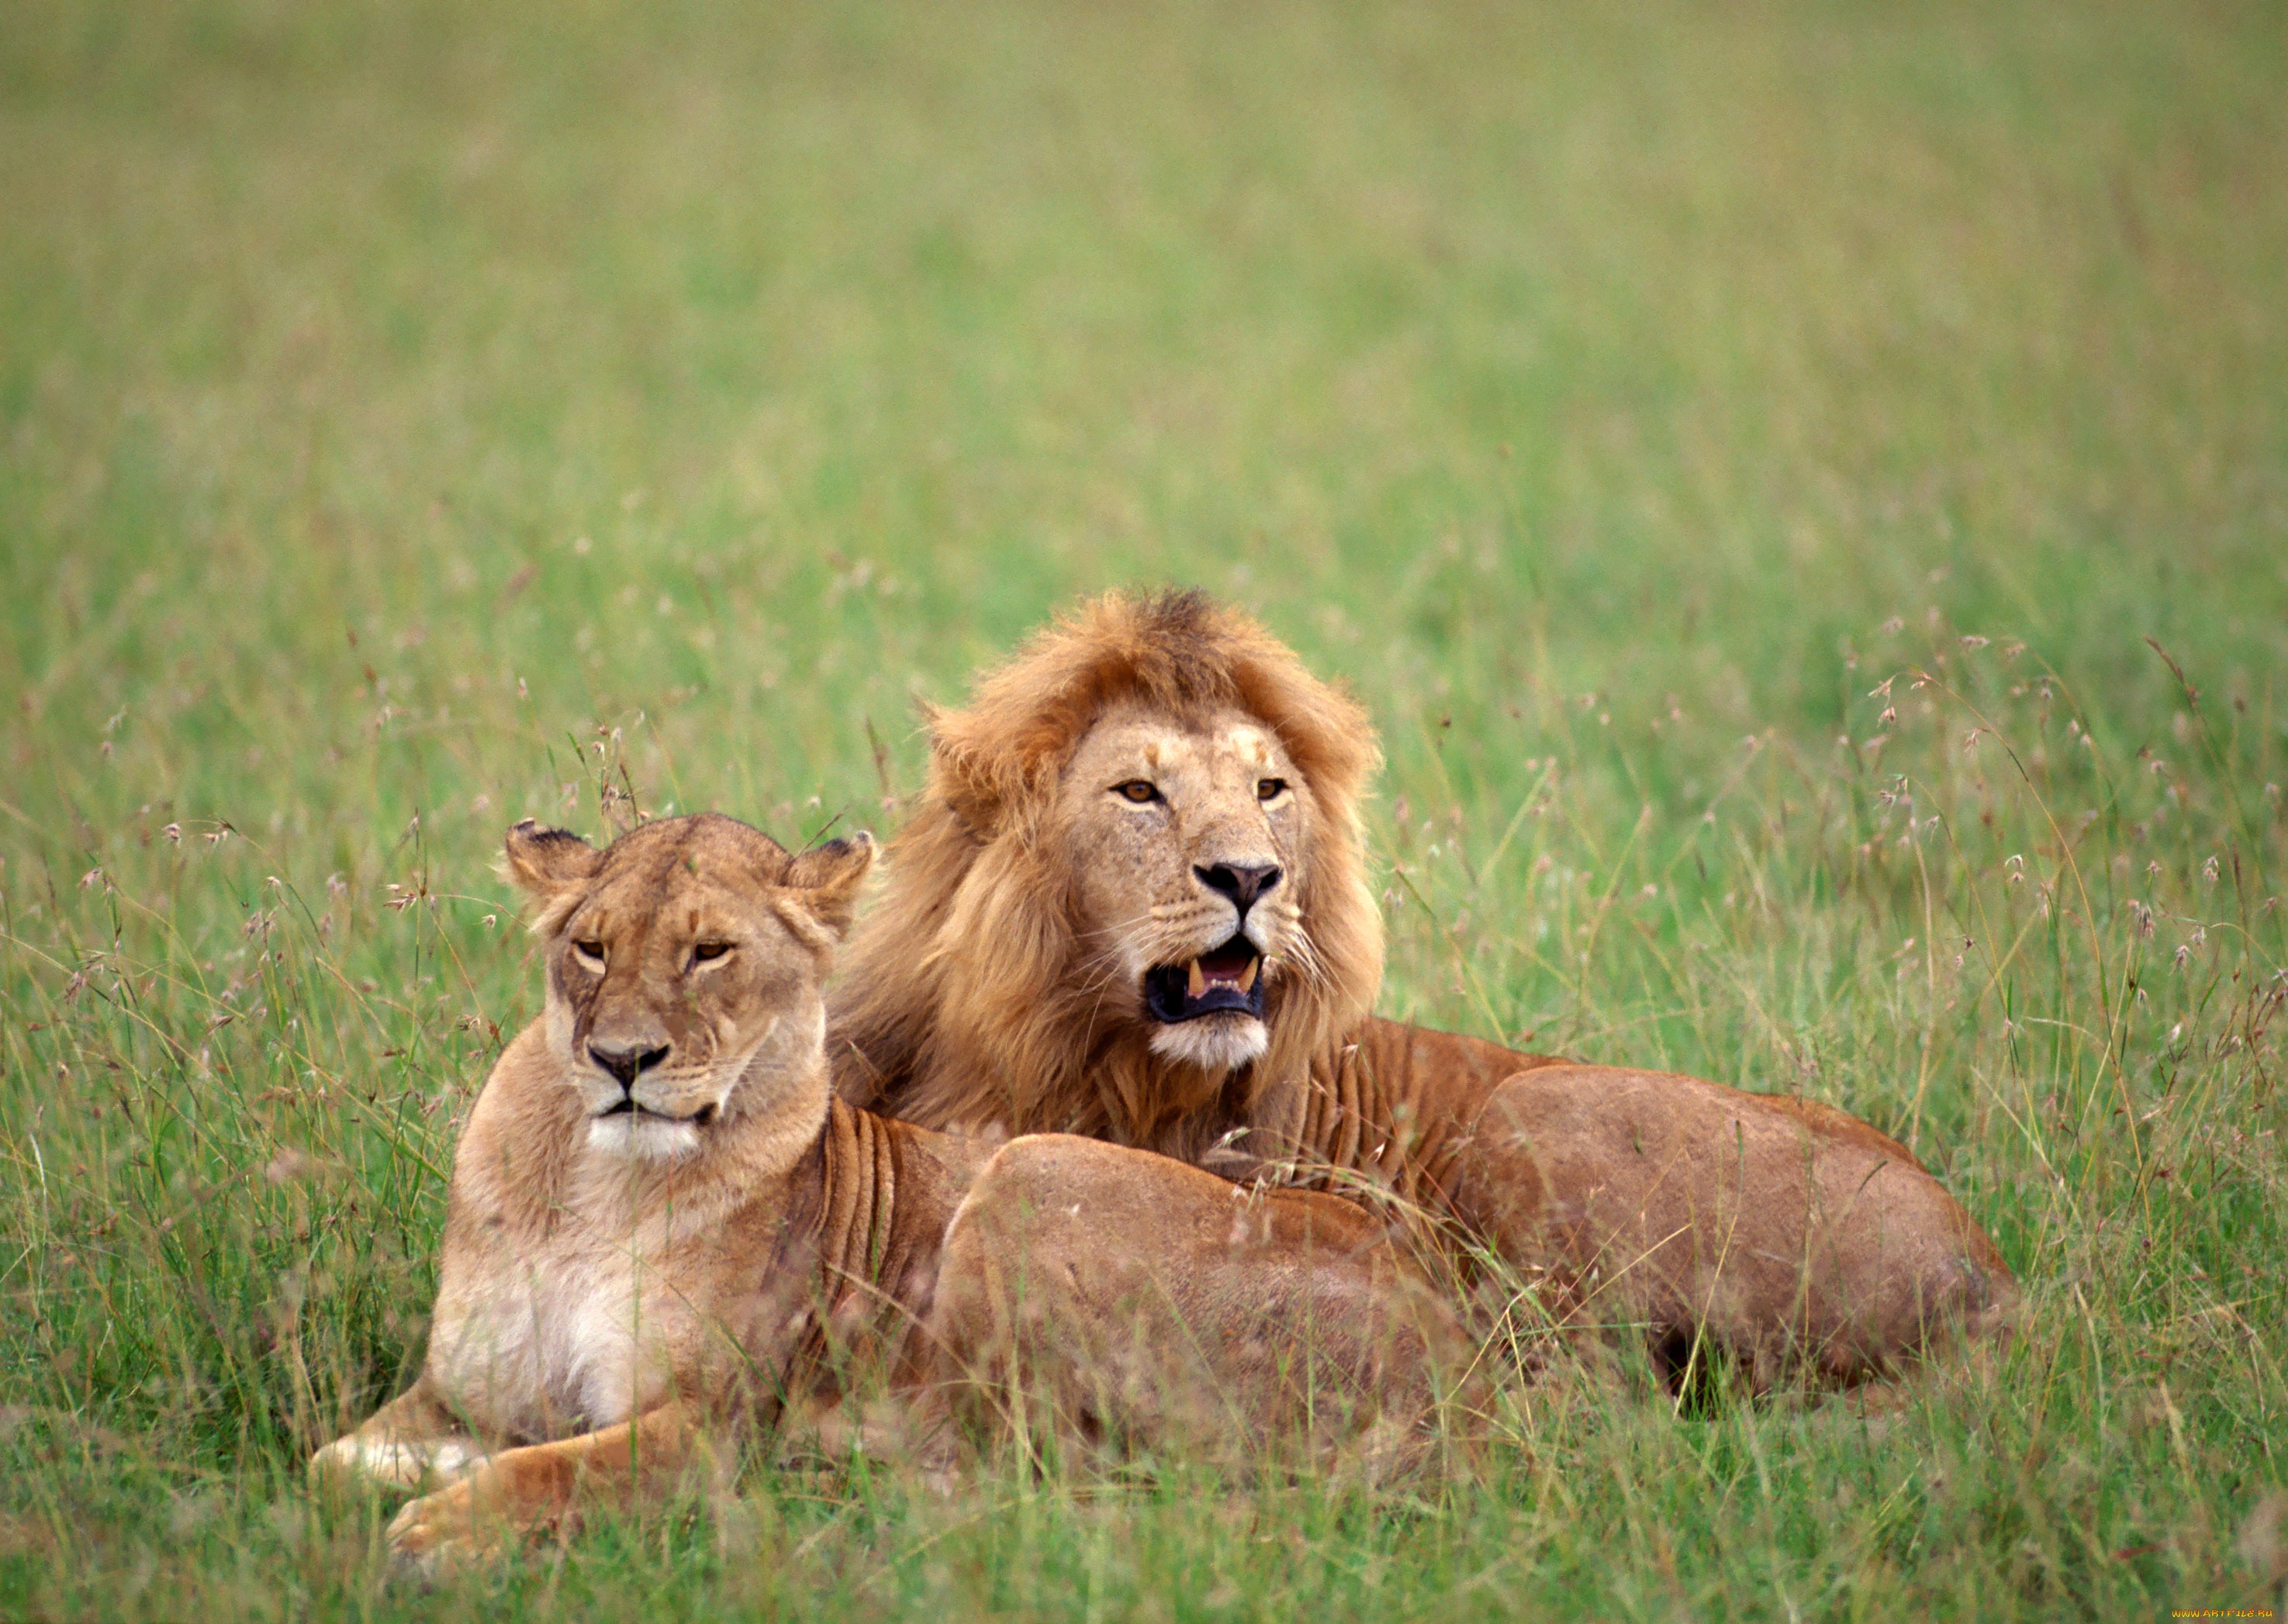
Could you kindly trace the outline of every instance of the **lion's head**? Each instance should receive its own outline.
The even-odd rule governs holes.
[[[1359,800],[1379,757],[1366,716],[1249,617],[1188,593],[1100,598],[1038,636],[1009,663],[979,679],[965,708],[933,714],[931,774],[924,804],[894,844],[886,893],[853,935],[848,972],[834,995],[832,1053],[845,1094],[934,1126],[1076,1130],[1168,1148],[1240,1113],[1275,1082],[1303,1078],[1313,1057],[1366,1016],[1379,985],[1382,933],[1362,859]]]
[[[794,856],[760,832],[725,816],[707,814],[647,823],[600,851],[570,832],[520,822],[506,836],[505,870],[536,901],[535,931],[545,941],[547,986],[544,1021],[546,1039],[588,1118],[591,1147],[641,1157],[683,1156],[701,1149],[705,1133],[779,1103],[750,1097],[749,1077],[815,1079],[824,1015],[822,982],[875,852],[864,834]]]

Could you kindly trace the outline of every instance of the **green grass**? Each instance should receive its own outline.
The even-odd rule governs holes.
[[[2288,26],[2272,5],[879,6],[14,2],[0,21],[0,1615],[124,1618],[896,1616],[2165,1618],[2173,1607],[2283,1605],[2288,1175],[2282,1145],[2288,756]],[[421,1597],[382,1582],[374,1508],[314,1505],[298,1462],[405,1379],[419,1352],[454,1120],[538,986],[491,859],[506,823],[534,812],[599,831],[607,778],[652,812],[720,806],[793,838],[838,819],[888,829],[922,770],[915,713],[1076,593],[1137,581],[1196,582],[1251,606],[1373,708],[1391,759],[1372,820],[1393,924],[1386,1011],[1522,1042],[1815,1094],[1910,1139],[1995,1236],[2028,1288],[2027,1326],[2005,1358],[1872,1421],[1834,1403],[1723,1404],[1696,1420],[1644,1396],[1532,1391],[1529,1443],[1409,1493],[992,1475],[947,1503],[889,1473],[757,1471],[736,1506],[632,1524]]]

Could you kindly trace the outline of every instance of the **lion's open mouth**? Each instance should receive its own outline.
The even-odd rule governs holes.
[[[1262,1018],[1265,1008],[1263,963],[1260,953],[1244,935],[1235,935],[1226,943],[1188,963],[1156,967],[1144,976],[1145,1007],[1148,1018],[1162,1024],[1174,1024],[1219,1013],[1239,1013]]]

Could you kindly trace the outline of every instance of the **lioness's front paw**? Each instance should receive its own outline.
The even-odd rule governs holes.
[[[513,1533],[498,1517],[488,1517],[468,1483],[460,1483],[417,1499],[401,1508],[385,1533],[393,1565],[426,1574],[449,1565],[497,1559],[512,1544]]]
[[[412,1442],[352,1435],[328,1445],[313,1455],[306,1469],[314,1487],[418,1490],[453,1480],[485,1466],[489,1456],[471,1440],[453,1438]]]

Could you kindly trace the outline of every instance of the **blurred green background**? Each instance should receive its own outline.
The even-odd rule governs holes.
[[[0,1608],[49,1616],[589,1608],[1020,1613],[2056,1616],[2278,1597],[2283,1242],[2278,1041],[2288,708],[2288,20],[2274,4],[793,5],[12,2],[0,16],[0,1191],[12,1246],[0,1287]],[[1385,1010],[1516,1041],[1818,1094],[1911,1139],[2028,1277],[2030,1327],[1986,1386],[1929,1395],[1896,1424],[1744,1406],[1679,1421],[1661,1401],[1552,1414],[1502,1470],[1392,1506],[1319,1485],[1186,1495],[1168,1484],[989,1484],[949,1509],[886,1480],[771,1477],[738,1516],[670,1519],[421,1601],[380,1586],[373,1513],[308,1507],[296,1462],[400,1382],[417,1352],[454,1116],[539,989],[491,858],[522,814],[608,833],[607,780],[647,812],[719,806],[795,839],[838,820],[890,830],[921,774],[917,714],[1077,594],[1128,584],[1195,583],[1252,609],[1373,709],[1392,761],[1371,817],[1394,935]]]

